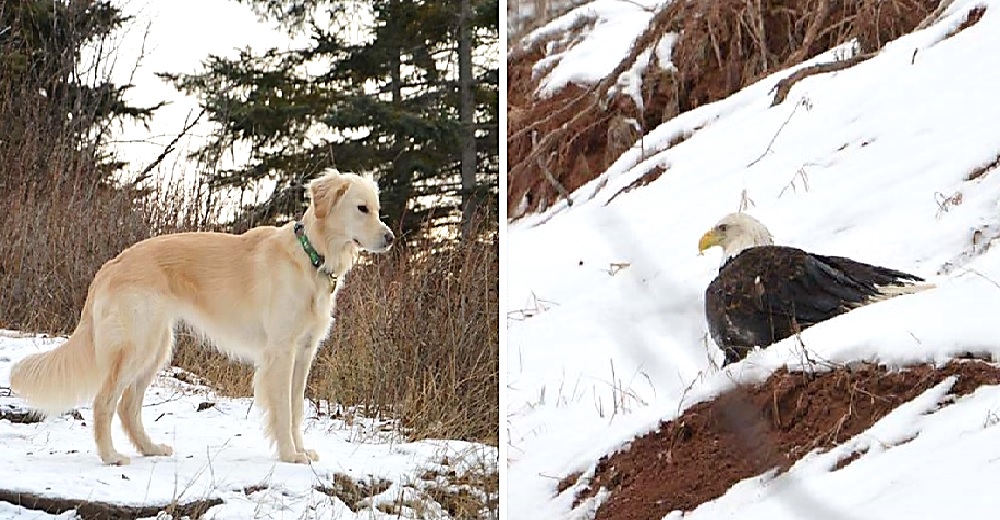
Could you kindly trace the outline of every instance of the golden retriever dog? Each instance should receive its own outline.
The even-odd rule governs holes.
[[[115,409],[130,440],[143,456],[170,456],[173,448],[153,442],[144,429],[140,412],[146,388],[172,356],[174,326],[181,321],[209,338],[217,348],[234,358],[255,363],[254,402],[264,410],[265,432],[283,462],[304,463],[318,459],[316,452],[303,446],[302,427],[305,384],[316,350],[329,331],[338,281],[353,266],[358,250],[386,252],[395,236],[378,217],[380,208],[376,183],[354,174],[330,173],[308,184],[311,203],[300,223],[258,227],[240,235],[204,232],[158,236],[139,242],[105,264],[92,281],[77,329],[64,344],[53,350],[29,356],[12,367],[11,388],[47,414],[59,413],[93,397],[94,435],[99,456],[105,464],[124,465],[131,461],[113,447],[110,430]]]

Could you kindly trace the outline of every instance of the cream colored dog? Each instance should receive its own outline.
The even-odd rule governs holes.
[[[312,201],[300,224],[257,227],[241,235],[214,233],[184,233],[157,237],[139,242],[104,265],[93,278],[78,326],[67,342],[54,350],[30,356],[14,366],[10,375],[13,389],[46,414],[59,413],[93,396],[94,434],[99,457],[107,464],[127,464],[131,460],[114,449],[109,431],[115,408],[131,442],[145,456],[171,456],[172,447],[152,442],[143,426],[140,413],[145,389],[171,358],[175,323],[184,322],[211,339],[218,348],[230,356],[255,363],[254,400],[265,412],[265,431],[283,462],[306,463],[319,457],[304,446],[301,429],[306,381],[316,350],[329,331],[338,279],[352,267],[358,249],[376,252],[388,251],[394,235],[378,217],[380,209],[376,183],[355,175],[333,173],[312,181],[307,187]]]

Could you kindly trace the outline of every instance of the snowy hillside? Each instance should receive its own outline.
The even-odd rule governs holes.
[[[258,409],[247,399],[230,399],[215,395],[211,390],[162,374],[146,393],[143,416],[152,437],[174,446],[174,457],[133,457],[129,466],[105,466],[97,456],[93,442],[89,408],[80,408],[78,418],[67,415],[34,423],[16,423],[0,418],[0,518],[48,518],[42,508],[94,507],[93,502],[110,504],[102,507],[145,506],[145,516],[154,516],[167,505],[205,501],[203,518],[339,518],[447,518],[479,515],[473,504],[496,511],[496,496],[486,496],[477,476],[496,471],[497,448],[459,441],[403,442],[389,425],[356,416],[332,418],[325,414],[308,418],[304,438],[322,457],[310,466],[278,462],[263,435]],[[26,355],[53,347],[63,340],[0,331],[0,387],[8,386],[9,366]],[[135,454],[115,418],[112,428],[115,444],[127,454]],[[42,505],[28,509],[10,504],[10,494],[24,493],[21,502],[37,501]],[[17,406],[15,399],[0,398],[0,408]]]
[[[1000,361],[1000,248],[991,247],[1000,235],[1000,47],[1000,1],[957,0],[930,26],[889,43],[874,57],[845,70],[811,76],[795,84],[785,102],[771,107],[775,85],[793,71],[778,72],[726,99],[686,112],[650,131],[604,173],[549,210],[511,223],[508,232],[508,512],[510,519],[590,518],[603,494],[573,510],[573,489],[560,493],[559,480],[573,473],[593,474],[597,459],[738,382],[758,382],[782,365],[801,368],[808,358],[837,363],[871,361],[896,367],[923,362],[941,363],[970,352]],[[1000,496],[988,489],[1000,480],[1000,430],[990,418],[1000,413],[1000,388],[987,386],[950,404],[940,401],[951,381],[900,408],[852,442],[882,445],[839,471],[827,455],[808,456],[782,477],[750,479],[683,518],[801,519],[801,504],[839,518],[987,518],[1000,509]],[[702,294],[721,262],[718,249],[698,257],[697,239],[724,215],[743,208],[768,226],[778,243],[895,268],[929,278],[938,288],[858,309],[774,345],[720,371],[721,353],[706,336]],[[980,21],[950,36],[977,6],[987,7]],[[851,52],[846,46],[817,57],[801,66],[828,62]],[[587,71],[555,68],[553,79],[587,77]],[[605,46],[590,44],[593,52],[620,47],[625,34]],[[565,66],[586,68],[588,56],[579,54]],[[623,16],[634,17],[637,4],[621,1]],[[601,0],[600,20],[608,19],[611,0]],[[645,175],[648,185],[624,190]],[[900,437],[917,439],[893,448]]]

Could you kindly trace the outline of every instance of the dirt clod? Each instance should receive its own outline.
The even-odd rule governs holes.
[[[602,458],[588,487],[576,497],[578,503],[606,487],[611,493],[597,511],[596,520],[613,520],[659,518],[675,510],[690,511],[702,503],[719,497],[740,480],[773,470],[784,471],[815,448],[825,449],[843,442],[867,429],[898,406],[953,375],[959,378],[950,391],[954,397],[965,395],[984,385],[1000,385],[1000,368],[978,360],[953,361],[941,368],[923,364],[900,371],[889,371],[884,366],[862,365],[853,369],[839,368],[826,373],[816,374],[779,370],[759,386],[736,388],[710,401],[693,406],[675,420],[661,423],[659,430],[636,439],[624,450]],[[863,454],[856,454],[839,462],[837,469],[847,466]]]

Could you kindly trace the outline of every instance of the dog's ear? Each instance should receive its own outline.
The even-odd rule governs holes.
[[[340,175],[329,175],[312,180],[309,184],[308,189],[316,218],[324,219],[330,211],[340,200],[349,188],[349,181]]]

